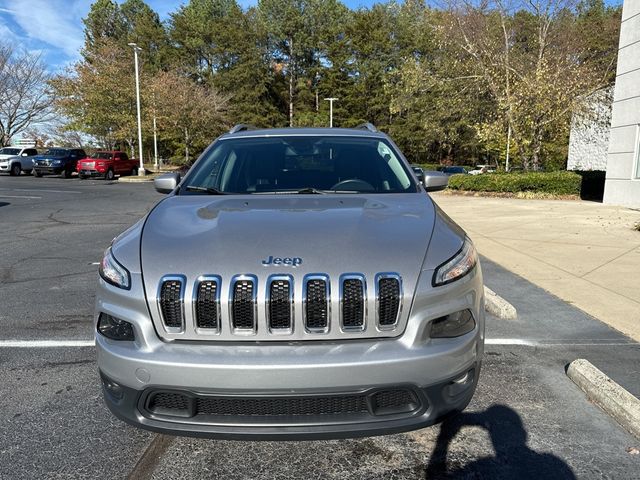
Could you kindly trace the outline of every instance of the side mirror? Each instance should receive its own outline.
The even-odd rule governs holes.
[[[156,190],[160,193],[167,194],[173,192],[177,186],[180,180],[180,173],[171,172],[162,175],[154,180],[154,185]]]
[[[448,185],[449,176],[442,172],[432,171],[424,171],[424,186],[426,191],[429,192],[438,191],[446,189]]]

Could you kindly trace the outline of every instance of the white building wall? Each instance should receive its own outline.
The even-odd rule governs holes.
[[[604,203],[640,207],[640,0],[624,0],[613,105],[604,197]]]

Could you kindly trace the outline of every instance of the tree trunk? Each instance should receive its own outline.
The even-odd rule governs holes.
[[[185,153],[186,163],[188,166],[189,162],[189,140],[190,142],[188,130],[187,128],[184,129],[185,141]]]

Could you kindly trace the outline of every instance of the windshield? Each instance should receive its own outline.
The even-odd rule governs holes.
[[[221,140],[194,166],[183,184],[181,193],[230,193],[253,194],[280,193],[317,193],[342,192],[391,193],[416,192],[417,188],[403,163],[388,143],[384,139],[337,136],[292,136],[287,137],[253,138],[231,138]]]
[[[58,157],[62,157],[67,155],[67,151],[63,149],[49,149],[43,154],[46,156]]]
[[[0,151],[0,155],[19,155],[20,153],[20,149],[14,148],[2,148]]]
[[[97,152],[90,158],[97,159],[102,159],[111,160],[113,155],[109,152]]]

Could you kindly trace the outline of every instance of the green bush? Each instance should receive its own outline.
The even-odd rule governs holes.
[[[534,172],[512,173],[489,173],[477,175],[455,175],[449,178],[449,188],[455,190],[510,193],[527,192],[544,193],[558,195],[580,195],[581,176],[573,172],[565,171],[557,171],[555,172]]]
[[[440,164],[424,163],[420,163],[416,165],[419,165],[424,170],[431,171],[435,171],[441,166]]]

